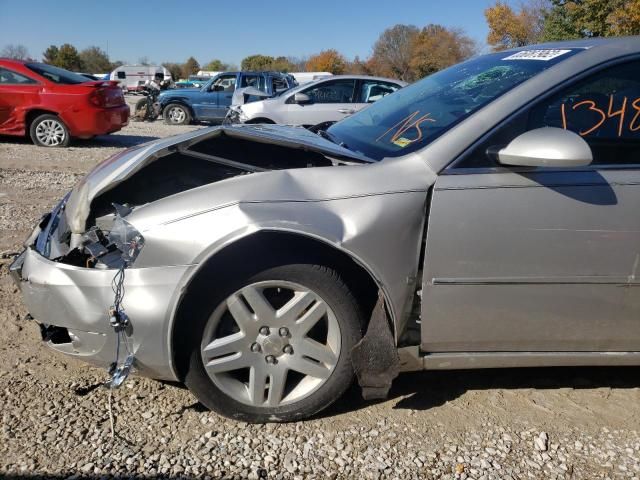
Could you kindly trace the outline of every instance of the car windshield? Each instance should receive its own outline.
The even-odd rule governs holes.
[[[375,160],[400,156],[421,149],[468,116],[528,79],[576,53],[581,50],[528,49],[513,53],[495,53],[476,58],[436,73],[381,99],[362,111],[331,126],[327,131],[333,141]]]
[[[57,84],[78,84],[90,81],[93,81],[82,75],[67,70],[41,63],[27,63],[25,66],[36,73]]]

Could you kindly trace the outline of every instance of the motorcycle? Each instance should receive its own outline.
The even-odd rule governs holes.
[[[142,89],[142,93],[145,97],[136,102],[134,114],[131,118],[135,121],[155,121],[161,114],[161,108],[157,98],[164,86],[164,81],[159,84],[154,81],[147,81]]]

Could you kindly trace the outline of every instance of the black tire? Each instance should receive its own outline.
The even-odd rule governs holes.
[[[255,118],[257,119],[252,119],[245,122],[247,124],[275,124],[275,122],[270,119],[266,118]]]
[[[31,123],[29,129],[30,138],[35,145],[45,147],[65,147],[69,145],[70,139],[69,131],[66,125],[58,116],[51,114],[44,114],[35,118]],[[48,126],[52,126],[55,125],[56,132],[61,132],[60,136],[56,136],[52,143],[47,143],[47,140],[42,140],[42,129]]]
[[[354,373],[351,361],[351,349],[362,338],[364,326],[363,314],[356,300],[336,271],[323,266],[300,263],[291,263],[274,267],[256,268],[254,273],[233,281],[225,282],[224,287],[209,298],[207,307],[201,309],[194,319],[195,325],[189,329],[189,338],[182,344],[189,350],[188,367],[185,378],[185,384],[204,406],[226,417],[251,423],[282,422],[297,421],[311,416],[326,408],[342,396],[353,381]],[[274,407],[251,406],[233,399],[217,387],[208,375],[204,367],[201,354],[201,342],[207,321],[214,309],[230,295],[246,285],[257,282],[282,280],[303,285],[318,294],[333,311],[340,327],[340,354],[334,370],[325,382],[318,389],[296,402]]]
[[[192,119],[191,114],[188,107],[178,103],[170,103],[164,108],[163,113],[163,117],[166,124],[171,125],[186,125],[190,124]],[[172,110],[178,110],[182,112],[182,116],[181,120],[177,121],[171,115]]]

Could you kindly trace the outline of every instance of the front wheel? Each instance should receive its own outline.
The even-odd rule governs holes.
[[[362,314],[354,297],[335,271],[321,266],[305,264],[293,264],[266,269],[237,282],[219,295],[203,313],[192,333],[190,363],[185,382],[187,386],[205,406],[227,417],[250,422],[283,422],[306,418],[327,407],[341,396],[353,381],[351,350],[362,336]]]
[[[70,139],[69,131],[66,125],[58,116],[50,114],[43,114],[34,119],[30,126],[30,136],[34,144],[38,146],[49,147],[64,147],[68,146]]]
[[[174,103],[166,106],[163,112],[163,116],[166,124],[173,125],[188,125],[191,121],[191,116],[188,108],[183,105]]]

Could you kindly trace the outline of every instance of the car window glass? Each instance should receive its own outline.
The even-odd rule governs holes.
[[[553,127],[567,129],[580,135],[589,145],[593,154],[593,164],[640,164],[640,62],[630,62],[606,68],[572,85],[561,92],[538,103],[492,133],[488,139],[454,165],[459,168],[498,167],[495,155],[488,155],[486,151],[496,151],[524,132],[541,127]]]
[[[217,78],[213,83],[211,89],[212,90],[228,92],[233,92],[235,89],[236,79],[236,75],[224,75]]]
[[[122,71],[118,71],[117,74],[117,78],[120,79],[125,79],[126,77],[126,72]]]
[[[259,82],[260,76],[256,75],[243,75],[242,78],[241,83],[241,87],[248,87],[259,88]]]
[[[0,84],[34,84],[38,82],[30,78],[13,71],[4,68],[0,68]]]
[[[272,90],[274,93],[278,93],[286,90],[289,88],[287,84],[286,79],[283,77],[272,77]]]
[[[375,102],[367,107],[329,127],[327,131],[337,142],[374,160],[402,156],[421,149],[477,111],[529,79],[579,53],[581,49],[525,49],[512,53],[499,52],[471,59],[435,73]]]
[[[81,75],[61,68],[55,67],[51,65],[39,63],[28,63],[24,65],[34,72],[40,75],[50,81],[59,84],[78,84],[86,82],[90,80]]]
[[[360,103],[372,103],[399,89],[398,85],[387,82],[368,80],[361,81],[360,92]]]
[[[354,100],[355,80],[342,79],[340,80],[328,81],[306,90],[302,92],[309,96],[313,103],[353,103]]]

